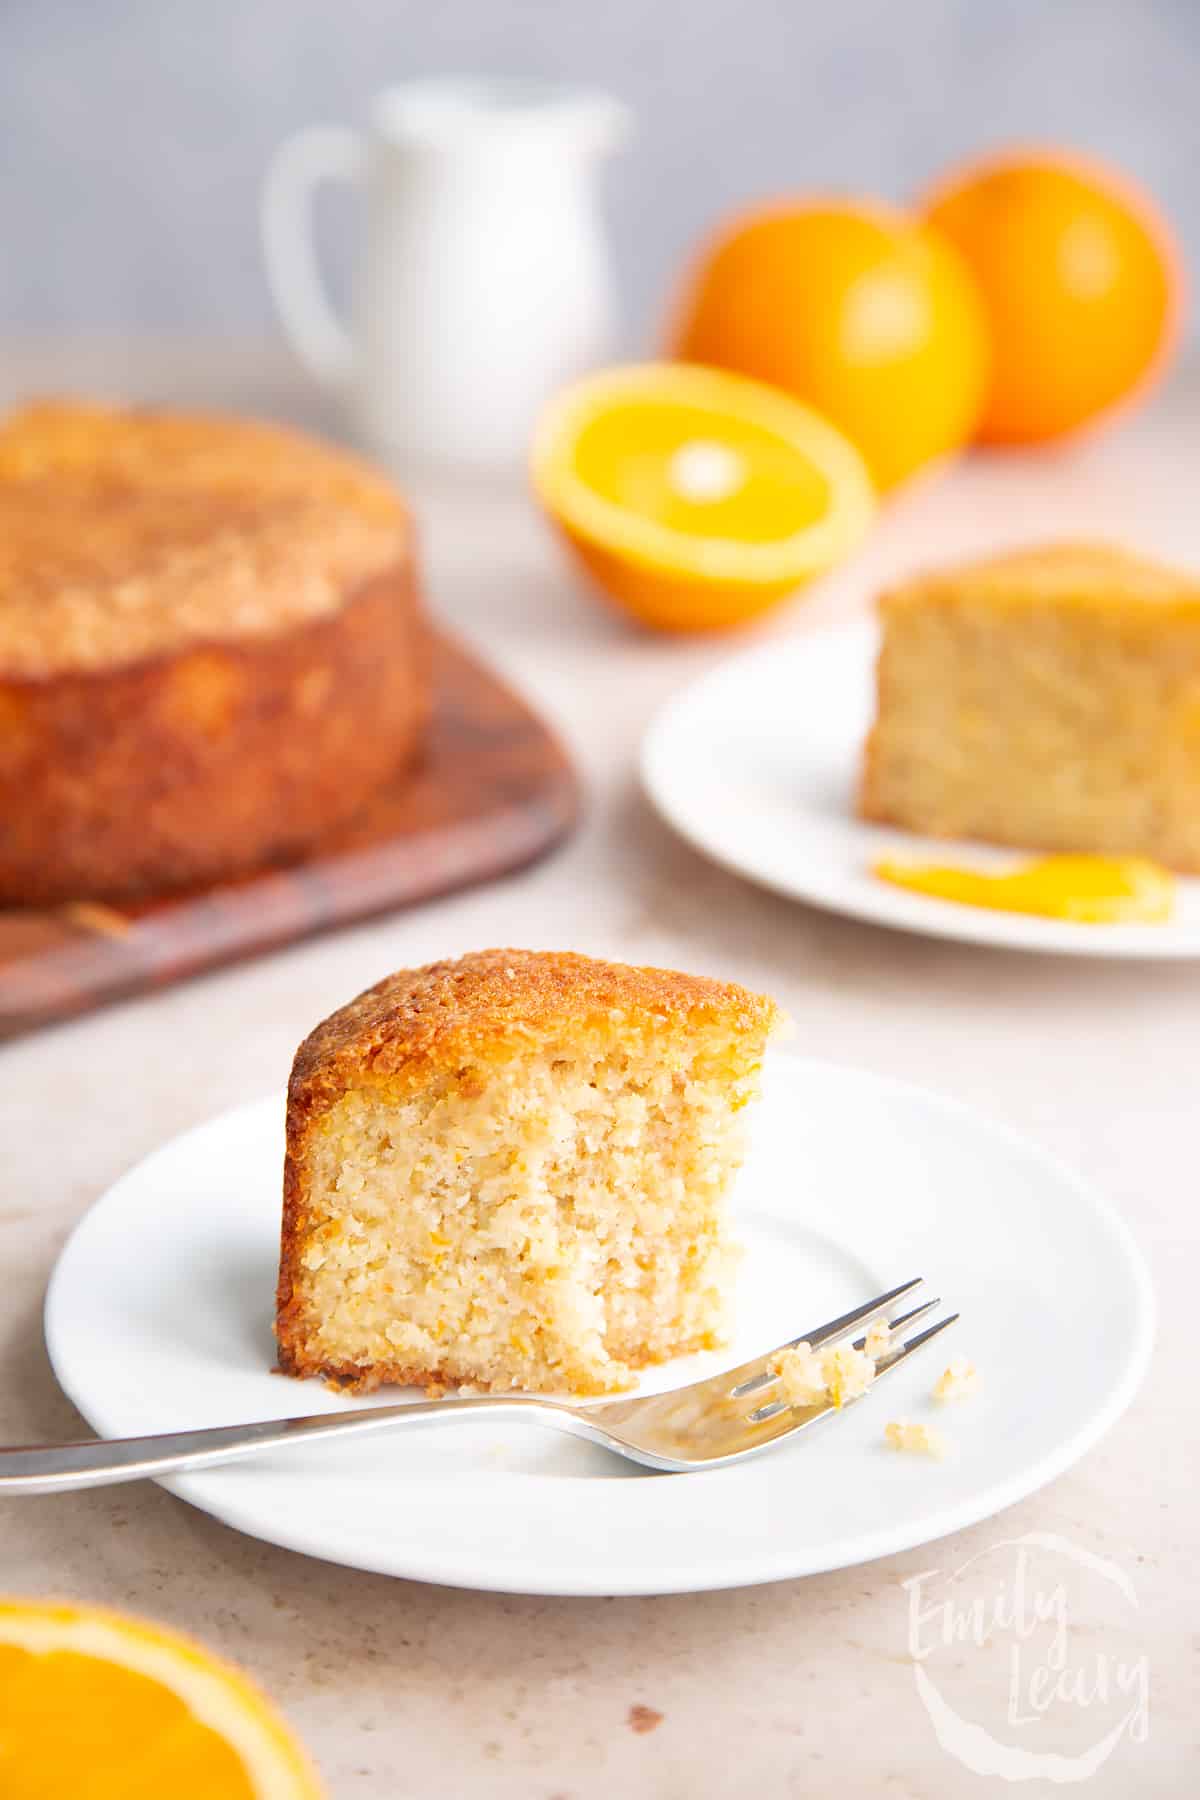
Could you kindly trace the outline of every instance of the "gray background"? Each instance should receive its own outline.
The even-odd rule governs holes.
[[[631,102],[638,119],[637,145],[608,171],[606,193],[632,341],[643,340],[661,314],[665,287],[690,243],[719,210],[752,197],[813,185],[905,196],[948,161],[982,145],[1033,135],[1104,152],[1145,181],[1172,211],[1195,264],[1200,244],[1200,0],[391,0],[0,0],[0,327],[133,326],[259,336],[272,325],[256,235],[257,186],[270,149],[287,131],[306,122],[354,118],[377,87],[420,73],[473,71],[575,78],[607,85]],[[352,227],[331,201],[324,229],[333,262],[343,267]]]

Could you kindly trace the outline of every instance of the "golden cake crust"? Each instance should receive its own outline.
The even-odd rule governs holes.
[[[739,985],[657,968],[617,964],[575,953],[500,948],[482,951],[389,975],[319,1024],[297,1049],[289,1089],[289,1106],[317,1112],[353,1084],[384,1083],[395,1093],[413,1089],[437,1073],[456,1075],[463,1067],[502,1062],[514,1046],[524,1047],[570,1027],[585,1027],[590,1017],[628,1010],[657,1015],[663,1022],[724,1016],[743,1027],[771,1028],[779,1017],[774,1002]]]
[[[133,897],[219,880],[304,853],[356,813],[376,786],[413,756],[427,711],[426,640],[413,575],[411,530],[403,504],[384,478],[356,459],[290,432],[250,422],[44,402],[17,413],[0,430],[0,903],[47,903],[84,897]]]
[[[767,1037],[783,1018],[772,999],[732,983],[657,968],[622,965],[567,952],[492,949],[390,975],[320,1023],[297,1049],[288,1088],[280,1268],[277,1293],[276,1332],[281,1370],[299,1376],[321,1374],[346,1386],[442,1384],[446,1371],[407,1363],[332,1366],[308,1352],[302,1303],[297,1290],[299,1259],[307,1228],[305,1199],[307,1143],[322,1115],[350,1088],[381,1087],[395,1100],[438,1078],[468,1094],[482,1089],[484,1073],[520,1051],[583,1032],[600,1020],[630,1032],[649,1027],[662,1032],[716,1022]]]
[[[337,611],[364,580],[406,559],[411,531],[402,501],[382,476],[353,457],[294,433],[247,420],[132,411],[45,401],[23,408],[0,425],[0,672],[9,677],[43,677],[66,671],[105,670],[200,643],[256,639]]]
[[[879,603],[883,615],[915,605],[938,604],[957,605],[973,599],[1005,611],[1056,604],[1094,613],[1147,606],[1159,613],[1200,617],[1200,579],[1104,541],[1079,540],[1017,549],[968,563],[924,571],[884,592]]]

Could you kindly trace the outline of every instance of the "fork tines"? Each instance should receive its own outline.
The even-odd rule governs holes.
[[[924,1280],[919,1276],[810,1331],[800,1334],[756,1361],[732,1372],[739,1378],[730,1391],[730,1398],[738,1398],[769,1388],[779,1379],[774,1363],[786,1351],[806,1342],[814,1351],[847,1339],[859,1350],[863,1349],[868,1328],[886,1318],[890,1345],[884,1355],[876,1360],[875,1380],[894,1369],[959,1319],[956,1313],[939,1320],[910,1338],[902,1335],[942,1303],[936,1297],[906,1311],[894,1312],[898,1303],[912,1296]],[[754,1421],[764,1420],[790,1408],[787,1399],[767,1400],[749,1416]]]

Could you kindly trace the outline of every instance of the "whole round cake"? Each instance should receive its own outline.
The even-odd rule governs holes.
[[[300,856],[359,812],[374,790],[413,757],[428,712],[426,637],[415,584],[411,527],[401,498],[383,476],[355,458],[292,432],[240,420],[45,402],[25,407],[0,426],[0,903],[51,903],[90,897],[137,897],[217,881]]]

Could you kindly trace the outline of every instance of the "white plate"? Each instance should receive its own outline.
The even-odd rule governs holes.
[[[854,813],[854,793],[862,744],[873,714],[873,670],[879,635],[873,622],[861,621],[766,644],[716,668],[666,706],[648,732],[642,751],[643,782],[658,811],[697,849],[744,876],[798,899],[879,924],[981,944],[1026,950],[1133,958],[1178,958],[1200,956],[1200,879],[1179,879],[1175,918],[1163,924],[1098,926],[986,911],[904,891],[871,877],[870,864],[884,854],[936,861],[963,860],[984,868],[1011,862],[1013,853],[947,844],[864,823]]]
[[[730,1351],[664,1367],[647,1386],[667,1387],[768,1348],[917,1273],[964,1315],[959,1326],[839,1419],[743,1465],[686,1476],[654,1476],[582,1442],[498,1421],[301,1448],[164,1482],[172,1491],[242,1531],[334,1562],[436,1582],[527,1593],[612,1594],[701,1590],[790,1577],[884,1556],[964,1527],[1021,1498],[1069,1466],[1112,1424],[1134,1393],[1150,1349],[1153,1310],[1146,1273],[1124,1227],[1097,1197],[1031,1145],[959,1107],[901,1084],[830,1065],[777,1056],[736,1196],[746,1255],[739,1341]],[[85,1216],[62,1253],[47,1295],[45,1325],[50,1358],[63,1388],[99,1434],[130,1435],[367,1404],[271,1373],[283,1103],[273,1098],[228,1113],[168,1143],[123,1177]],[[940,1419],[957,1448],[944,1464],[884,1448],[884,1422],[901,1414]],[[954,1348],[974,1358],[984,1379],[981,1395],[941,1411],[927,1395]]]

